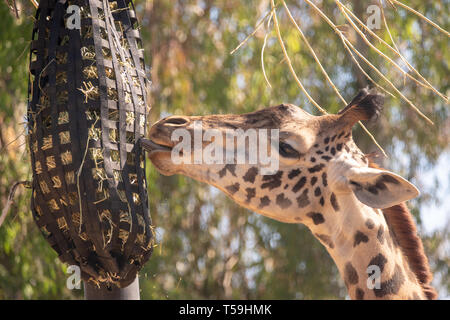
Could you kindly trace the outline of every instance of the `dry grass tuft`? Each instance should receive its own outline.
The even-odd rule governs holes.
[[[59,133],[60,143],[60,144],[64,145],[62,144],[67,144],[71,142],[70,135],[69,131],[63,131]]]
[[[60,112],[58,116],[58,125],[60,125],[64,124],[69,123],[69,115],[67,111],[62,111],[64,112]]]
[[[66,151],[61,154],[61,161],[63,165],[68,165],[72,163],[72,155],[70,151]]]
[[[88,100],[96,100],[99,98],[99,94],[98,87],[93,86],[91,82],[85,83],[87,82],[83,81],[84,88],[79,88],[79,89],[85,96],[85,103],[88,103]]]

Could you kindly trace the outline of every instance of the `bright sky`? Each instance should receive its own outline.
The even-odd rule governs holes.
[[[421,207],[421,216],[423,220],[423,227],[425,232],[430,233],[443,228],[450,223],[450,196],[449,198],[450,190],[450,151],[442,154],[433,170],[427,172],[423,172],[422,180],[425,185],[424,187],[431,189],[435,180],[439,181],[440,188],[437,191],[436,197],[439,199],[440,203],[430,203]]]

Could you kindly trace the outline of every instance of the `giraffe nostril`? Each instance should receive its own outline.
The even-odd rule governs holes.
[[[183,125],[187,123],[189,121],[184,118],[180,117],[170,117],[172,118],[168,118],[165,122],[164,120],[164,124],[175,125]]]

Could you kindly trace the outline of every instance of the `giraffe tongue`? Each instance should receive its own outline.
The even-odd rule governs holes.
[[[167,146],[158,144],[150,140],[142,138],[140,141],[141,145],[145,150],[149,152],[154,151],[171,151],[172,149],[172,147]]]

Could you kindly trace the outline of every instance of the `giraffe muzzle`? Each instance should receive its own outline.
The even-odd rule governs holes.
[[[145,150],[149,152],[162,151],[166,151],[170,152],[174,146],[174,142],[171,140],[171,136],[174,130],[184,128],[188,125],[189,121],[187,117],[179,116],[171,116],[162,119],[153,124],[149,132],[147,139],[141,139],[141,145]]]
[[[142,147],[148,152],[159,151],[165,151],[170,152],[172,149],[172,147],[170,146],[163,145],[156,143],[151,140],[143,138],[140,142]]]

